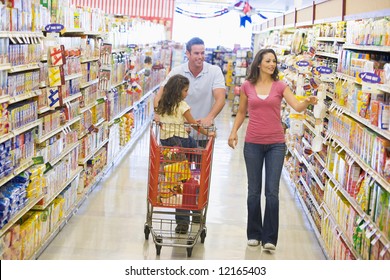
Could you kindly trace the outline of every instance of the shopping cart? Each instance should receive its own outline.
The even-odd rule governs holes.
[[[185,148],[178,146],[165,146],[161,145],[160,138],[163,128],[175,126],[175,129],[183,129],[183,125],[165,124],[157,122],[152,122],[150,130],[150,147],[147,210],[146,222],[144,227],[145,239],[148,240],[151,232],[156,249],[156,254],[160,255],[162,246],[179,247],[186,248],[188,257],[191,257],[193,248],[200,236],[201,243],[204,243],[206,235],[206,217],[208,204],[209,190],[211,175],[214,137],[206,137],[203,141],[203,147],[191,148]],[[175,228],[176,224],[175,215],[187,216],[190,221],[187,233],[176,233]],[[203,135],[195,132],[194,139],[199,140]],[[194,131],[193,127],[189,126],[184,129]],[[183,212],[179,210],[191,210]],[[210,129],[215,130],[212,126]]]

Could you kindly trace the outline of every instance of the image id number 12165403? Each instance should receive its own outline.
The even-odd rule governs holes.
[[[243,266],[245,267],[219,267],[219,275],[232,276],[236,276],[241,275],[245,276],[246,275],[266,275],[266,267],[247,267]]]

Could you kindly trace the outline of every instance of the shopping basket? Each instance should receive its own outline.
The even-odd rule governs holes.
[[[187,248],[187,257],[191,256],[193,247],[200,236],[202,244],[206,236],[206,217],[211,176],[214,137],[208,137],[198,133],[199,127],[188,126],[162,123],[153,121],[150,130],[150,144],[147,207],[147,213],[146,222],[144,227],[145,239],[148,240],[151,232],[156,248],[156,252],[159,256],[162,246],[181,247]],[[184,128],[186,134],[190,133],[197,144],[195,148],[186,148],[179,145],[173,146],[163,146],[160,139],[168,130],[175,131],[175,135],[182,133]],[[190,221],[188,232],[184,234],[175,232],[176,221],[175,215],[187,216]],[[215,131],[215,127],[211,126],[204,129]],[[183,212],[179,210],[188,210]]]

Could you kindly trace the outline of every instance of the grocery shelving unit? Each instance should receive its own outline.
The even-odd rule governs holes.
[[[95,10],[85,9],[83,20],[89,19],[95,22],[89,25],[90,29],[66,25],[58,35],[49,35],[44,31],[40,32],[0,31],[0,39],[12,45],[23,44],[33,44],[38,45],[42,42],[45,49],[36,50],[35,58],[24,64],[0,59],[0,73],[6,80],[9,75],[23,75],[40,71],[40,79],[34,82],[34,88],[17,94],[4,94],[8,90],[0,91],[1,118],[4,109],[17,107],[21,104],[35,104],[33,110],[27,111],[34,116],[25,122],[10,123],[10,128],[4,133],[2,125],[0,133],[0,150],[2,154],[28,133],[27,139],[32,139],[31,146],[24,158],[17,151],[19,157],[12,169],[0,170],[0,191],[4,190],[4,186],[25,171],[39,166],[40,185],[40,191],[29,197],[12,216],[2,219],[0,230],[0,238],[7,241],[1,259],[36,259],[55,237],[108,172],[137,142],[148,126],[153,114],[152,100],[161,82],[165,77],[165,69],[151,70],[147,78],[140,64],[143,53],[141,48],[134,44],[129,48],[131,35],[129,19],[118,19]],[[57,101],[49,105],[51,90],[48,69],[52,66],[49,48],[63,46],[63,57],[72,61],[72,69],[67,69],[70,73],[62,78],[64,82]],[[107,109],[113,92],[119,89],[122,100],[127,99],[114,114],[108,116]],[[141,80],[137,94],[132,94],[133,80],[124,77],[128,74],[130,60],[125,60],[133,50],[132,65],[136,64],[134,75]],[[124,143],[120,142],[119,127],[124,121],[125,114],[129,117],[134,116],[133,126],[126,127],[129,137]],[[113,46],[108,59],[103,64],[100,57],[102,41]],[[113,71],[109,81],[102,83],[100,70]],[[59,121],[62,110],[75,110],[68,112],[65,119]],[[91,170],[96,173],[90,175],[87,184],[86,177]],[[47,115],[56,120],[53,125]],[[53,13],[51,20],[59,20]],[[96,24],[100,21],[105,23],[100,27]],[[160,50],[156,43],[156,56]],[[31,218],[32,223],[25,225]],[[37,229],[31,228],[36,224]],[[7,152],[6,156],[12,156]]]
[[[388,259],[390,255],[389,229],[378,224],[378,214],[372,208],[370,213],[362,205],[361,198],[356,198],[335,174],[339,175],[331,169],[329,155],[338,154],[346,157],[346,164],[352,164],[358,167],[362,174],[366,174],[383,198],[389,197],[390,187],[390,181],[362,155],[357,152],[339,131],[334,131],[327,125],[332,125],[332,120],[347,117],[370,132],[373,137],[379,137],[385,141],[390,142],[389,130],[383,129],[343,105],[336,90],[336,85],[339,80],[353,84],[357,90],[367,85],[375,91],[385,95],[390,93],[388,85],[361,83],[356,77],[337,71],[335,66],[342,58],[341,52],[345,50],[352,50],[358,52],[381,54],[389,54],[389,46],[372,46],[352,44],[348,39],[348,27],[347,38],[330,35],[316,36],[316,43],[321,45],[313,54],[313,61],[330,60],[333,70],[326,80],[328,84],[326,95],[326,103],[328,110],[326,114],[326,121],[320,135],[315,127],[317,120],[312,117],[312,113],[307,112],[302,123],[304,133],[303,137],[293,137],[290,141],[294,144],[288,147],[288,165],[285,171],[286,177],[292,187],[297,189],[297,194],[327,258],[332,259],[372,259],[381,258]],[[313,1],[312,5],[291,11],[279,17],[267,21],[254,27],[254,32],[256,48],[264,47],[263,42],[275,31],[306,29],[315,29],[320,25],[371,18],[376,18],[390,15],[389,5],[379,0],[371,2],[346,0],[334,0],[332,1]],[[307,150],[311,151],[311,141],[315,136],[319,136],[323,139],[323,150],[318,153],[307,154]],[[286,81],[294,91],[297,85],[295,80]],[[370,200],[376,202],[380,195],[375,192]],[[283,48],[283,44],[276,44],[272,47],[278,49]],[[319,214],[320,224],[316,219],[314,212]],[[318,192],[323,194],[322,199]],[[332,48],[337,45],[337,50]],[[289,175],[286,170],[291,170]],[[287,65],[287,69],[292,67]]]

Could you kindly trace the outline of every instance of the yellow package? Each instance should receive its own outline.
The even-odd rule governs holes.
[[[165,178],[165,182],[169,182],[174,184],[171,185],[176,185],[177,183],[190,178],[191,174],[189,164],[187,160],[183,161],[170,164],[164,166]]]

